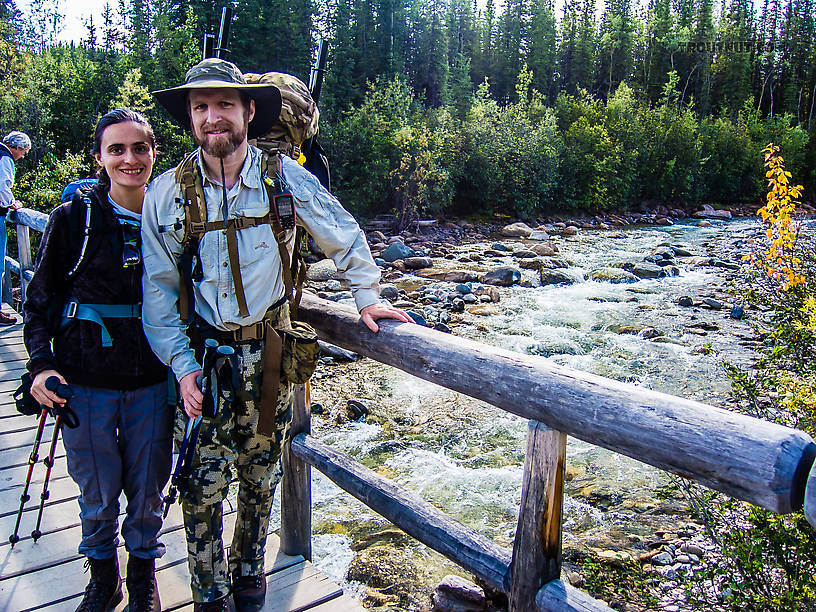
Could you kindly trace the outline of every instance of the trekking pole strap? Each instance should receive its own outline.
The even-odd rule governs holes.
[[[83,304],[74,299],[66,301],[62,314],[62,324],[67,325],[72,319],[86,320],[100,325],[102,337],[102,347],[112,347],[112,339],[102,319],[109,318],[141,318],[141,303],[133,304]]]

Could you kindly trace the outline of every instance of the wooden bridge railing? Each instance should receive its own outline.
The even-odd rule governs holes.
[[[291,440],[284,453],[281,541],[285,553],[310,555],[310,503],[308,468],[313,465],[339,486],[416,538],[481,578],[485,583],[508,594],[511,612],[538,610],[598,610],[609,608],[559,580],[561,567],[561,518],[567,434],[622,454],[781,514],[804,508],[809,521],[816,527],[816,445],[810,436],[800,431],[696,402],[556,365],[540,357],[528,356],[418,326],[381,321],[378,335],[366,329],[354,309],[305,294],[300,308],[301,318],[315,327],[323,339],[452,390],[458,391],[530,420],[524,470],[521,505],[513,551],[507,551],[402,488],[309,436],[309,402],[302,392],[298,396]]]
[[[505,550],[474,530],[463,525],[414,494],[311,437],[309,401],[304,387],[297,389],[290,441],[285,445],[280,539],[283,552],[311,558],[311,502],[310,467],[316,467],[335,483],[405,531],[479,577],[485,584],[508,594],[511,612],[538,610],[608,610],[604,604],[560,581],[561,561],[561,520],[567,434],[622,454],[781,514],[803,508],[810,523],[816,527],[816,444],[806,433],[700,403],[552,364],[545,359],[508,351],[415,325],[381,321],[379,334],[372,333],[361,323],[355,310],[305,294],[301,306],[301,317],[315,327],[323,339],[452,390],[477,398],[530,421],[525,461],[520,512],[513,551]],[[47,215],[24,209],[9,213],[9,221],[17,224],[19,262],[6,257],[6,271],[13,271],[22,279],[22,296],[32,272],[28,228],[44,231]],[[4,287],[4,299],[10,301],[10,287]]]

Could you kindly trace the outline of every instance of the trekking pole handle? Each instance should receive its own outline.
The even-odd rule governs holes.
[[[55,393],[63,399],[70,400],[74,394],[73,390],[69,385],[61,383],[60,379],[56,376],[51,376],[46,379],[45,388]]]

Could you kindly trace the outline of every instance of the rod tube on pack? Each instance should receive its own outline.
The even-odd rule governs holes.
[[[325,73],[328,53],[328,42],[321,38],[318,44],[318,50],[315,64],[311,67],[309,88],[312,96],[316,104],[318,104],[322,89],[323,78]]]
[[[221,20],[219,30],[217,45],[215,49],[215,57],[223,59],[229,51],[227,47],[229,39],[232,17],[232,10],[231,6],[227,5],[222,8]]]
[[[215,55],[214,49],[215,45],[215,36],[211,34],[207,34],[205,33],[203,38],[202,53],[202,59],[206,59]]]

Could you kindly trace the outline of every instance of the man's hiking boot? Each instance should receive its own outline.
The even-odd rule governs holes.
[[[194,602],[193,608],[194,612],[231,612],[231,608],[229,604],[229,596],[225,596],[211,602]]]
[[[155,559],[142,559],[131,555],[128,560],[126,578],[126,583],[128,595],[129,612],[161,612],[161,607],[155,573]]]
[[[232,586],[233,598],[237,612],[257,612],[263,608],[266,594],[266,577],[262,574],[258,576],[245,576],[234,574],[232,578]]]
[[[87,558],[84,567],[90,567],[91,578],[85,590],[84,598],[75,612],[107,612],[115,607],[123,598],[121,586],[122,582],[119,573],[117,557],[107,559],[99,559]]]

